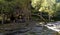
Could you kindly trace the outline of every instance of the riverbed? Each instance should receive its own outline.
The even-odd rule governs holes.
[[[45,27],[40,26],[36,26],[31,29],[25,32],[21,32],[23,33],[19,32],[15,33],[9,35],[57,35],[57,33],[56,32]]]
[[[25,31],[25,29],[23,29],[20,31],[18,31],[13,33],[3,34],[5,33],[0,33],[0,35],[58,35],[58,33],[52,30],[47,28],[47,27],[39,25],[36,25],[32,24],[35,26],[30,26],[27,30],[27,27]],[[23,32],[22,33],[22,31],[23,31]]]

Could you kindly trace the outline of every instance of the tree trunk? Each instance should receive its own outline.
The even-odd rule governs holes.
[[[49,23],[51,20],[51,15],[49,15]]]
[[[23,13],[25,16],[25,21],[28,22],[30,17],[31,17],[31,3],[29,2],[32,2],[28,0],[28,2],[24,5],[26,6],[23,5],[22,11],[23,9]]]
[[[4,24],[4,14],[2,14],[2,19],[3,17],[2,21],[2,24]]]

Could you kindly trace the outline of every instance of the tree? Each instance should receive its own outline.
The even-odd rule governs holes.
[[[47,12],[49,16],[49,20],[50,22],[50,18],[56,11],[56,0],[32,0],[32,6],[36,9],[41,12]]]
[[[56,11],[60,11],[60,3],[57,3],[56,7]]]
[[[14,15],[15,12],[18,12],[19,14],[21,14],[21,12],[25,15],[25,18],[26,18],[30,16],[31,10],[30,10],[30,0],[0,0],[0,11],[2,16],[3,15],[3,18],[4,16],[7,13],[7,15],[11,16],[10,15],[14,15],[15,17],[18,14]],[[3,22],[5,18],[2,21]],[[4,15],[3,14],[4,14]],[[27,15],[28,14],[28,15]],[[3,24],[3,23],[2,24]]]
[[[60,3],[56,3],[56,11],[53,18],[52,19],[56,21],[60,21]]]

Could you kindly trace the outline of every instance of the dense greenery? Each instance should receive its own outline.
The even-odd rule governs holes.
[[[34,9],[35,7],[35,10],[42,12],[47,12],[49,16],[49,20],[49,22],[51,18],[50,17],[54,16],[57,17],[56,14],[57,16],[60,11],[59,7],[60,9],[60,2],[56,2],[59,0],[32,0],[32,3],[31,4]]]
[[[2,15],[0,17],[2,16],[2,17],[6,17],[6,19],[4,18],[2,19],[3,22],[5,20],[9,18],[10,19],[11,16],[13,19],[15,18],[16,19],[16,17],[18,17],[19,16],[19,18],[22,18],[20,16],[20,14],[23,15],[26,18],[26,17],[29,17],[30,14],[31,12],[30,12],[30,1],[29,0],[0,0],[0,14]],[[12,16],[13,15],[13,17]],[[13,18],[13,17],[15,17]],[[28,14],[28,15],[27,14]]]
[[[26,18],[23,20],[29,20],[32,16],[32,19],[38,19],[36,18],[41,19],[46,20],[44,19],[48,20],[49,18],[49,22],[52,18],[55,18],[60,15],[59,13],[60,11],[60,2],[59,2],[56,0],[47,0],[49,1],[45,0],[0,0],[0,22],[2,20],[3,21],[8,20],[12,20],[10,18],[12,17],[12,18],[16,18],[14,20],[17,18],[19,17],[19,20],[23,15],[23,18]],[[38,14],[40,16],[37,16]],[[33,15],[34,13],[35,15]],[[45,15],[45,16],[44,17],[44,15]],[[46,15],[47,15],[47,16],[46,17]],[[36,14],[37,14],[37,15],[36,15]],[[12,16],[13,15],[13,17]]]
[[[39,24],[40,26],[40,22],[42,22],[43,24],[41,25],[43,25],[47,22],[54,21],[60,21],[60,1],[59,3],[60,0],[0,0],[0,32],[11,31],[18,30],[22,28],[25,28],[23,29],[27,28],[30,29],[27,27],[31,27],[32,30],[33,27],[31,26],[35,26],[36,23],[39,23],[37,25]],[[33,34],[35,35],[35,33]],[[24,22],[24,23],[23,24],[23,22]],[[5,24],[6,23],[8,24]],[[8,31],[8,29],[9,29],[9,30]],[[10,29],[11,29],[11,30],[10,31]],[[44,31],[45,31],[45,30],[44,29]],[[18,32],[19,34],[19,31]],[[42,34],[43,34],[43,33],[42,32]],[[45,22],[45,23],[44,23],[44,22]],[[37,26],[37,27],[38,27],[38,26]]]

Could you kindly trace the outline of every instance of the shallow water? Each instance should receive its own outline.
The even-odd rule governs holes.
[[[29,31],[24,33],[16,33],[13,35],[57,35],[56,32],[49,29],[45,27],[33,27],[32,30]]]
[[[20,31],[20,33],[16,32],[17,33],[6,34],[9,35],[57,35],[57,33],[56,32],[45,27],[37,26],[34,27],[30,30],[26,32],[21,33]],[[0,35],[3,35],[1,32]]]

